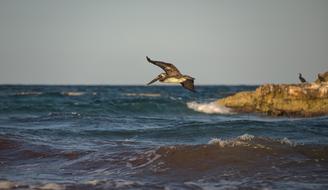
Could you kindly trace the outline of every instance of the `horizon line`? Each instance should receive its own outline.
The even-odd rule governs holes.
[[[91,83],[93,84],[71,83],[66,84],[60,83],[0,83],[0,86],[149,86],[145,84],[101,84]],[[257,86],[262,84],[242,84],[240,83],[222,84],[207,84],[203,83],[205,84],[197,84],[194,86],[230,86],[228,85],[237,86],[241,86],[239,85],[248,86]],[[155,85],[150,85],[153,86],[180,86],[177,84],[153,84]],[[268,83],[263,83],[263,84],[267,84]]]

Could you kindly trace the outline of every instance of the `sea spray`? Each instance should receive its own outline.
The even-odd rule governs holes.
[[[244,135],[239,136],[236,138],[224,140],[220,138],[213,138],[207,143],[210,144],[215,144],[221,146],[219,147],[224,147],[228,146],[233,147],[241,145],[244,145],[248,143],[246,142],[253,140],[255,136],[247,134],[242,134]]]
[[[204,103],[198,103],[194,101],[187,103],[187,107],[194,110],[194,111],[201,112],[209,114],[232,114],[231,109],[228,108],[223,106],[218,105],[216,102]]]

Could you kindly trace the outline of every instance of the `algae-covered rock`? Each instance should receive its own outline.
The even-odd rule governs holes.
[[[264,113],[268,115],[279,116],[302,116],[306,117],[313,116],[328,115],[328,82],[321,83],[316,83],[290,84],[268,84],[258,87],[255,91],[243,92],[236,93],[235,95],[224,98],[217,101],[218,104],[228,107],[240,112],[255,112]]]

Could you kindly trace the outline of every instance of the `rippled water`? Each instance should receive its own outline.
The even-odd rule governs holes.
[[[154,86],[150,87],[138,86],[4,86],[0,87],[0,187],[27,189],[49,188],[56,189],[233,189],[328,189],[328,117],[304,118],[275,118],[252,114],[237,114],[226,108],[218,106],[212,102],[218,98],[227,96],[239,91],[252,90],[257,86],[200,86],[195,94],[177,86]]]

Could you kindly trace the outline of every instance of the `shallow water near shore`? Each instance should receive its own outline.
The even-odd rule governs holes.
[[[0,93],[0,188],[17,189],[328,189],[328,117],[302,118],[270,117],[253,114],[238,114],[212,103],[216,100],[240,91],[254,90],[257,86],[199,86],[196,94],[177,86],[26,86],[1,85]]]

